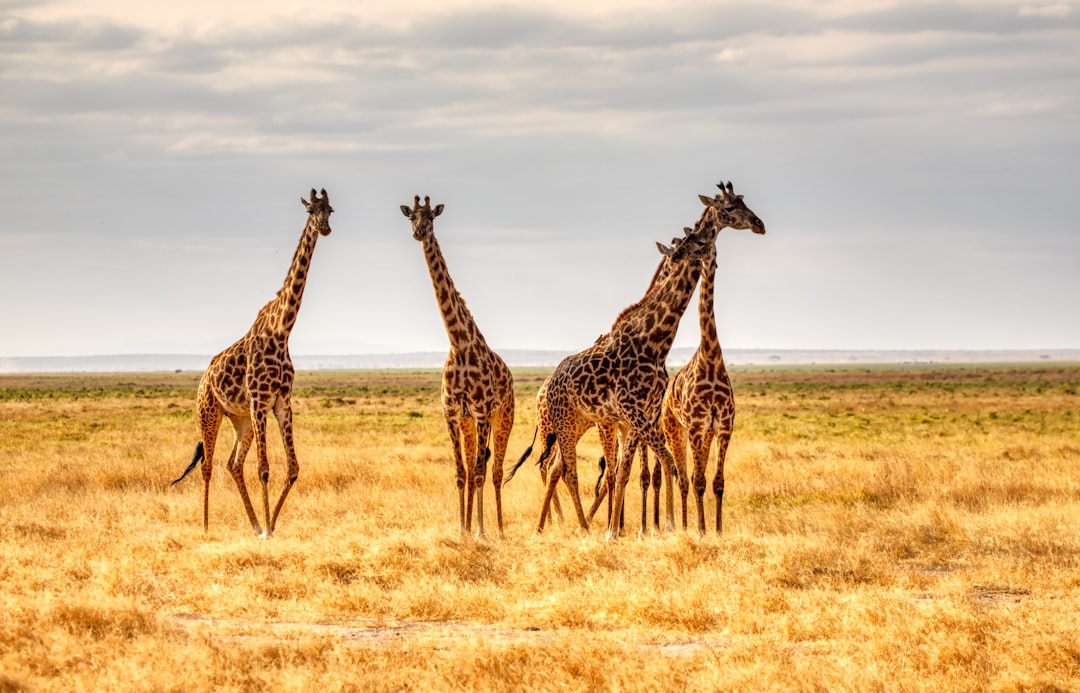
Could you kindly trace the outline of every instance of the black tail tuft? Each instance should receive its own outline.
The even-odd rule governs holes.
[[[512,479],[516,472],[523,464],[528,457],[532,454],[533,448],[538,430],[538,425],[534,430],[534,434],[533,441],[523,454],[517,463],[513,466],[505,477],[503,483],[504,486]]]
[[[594,492],[594,496],[599,496],[601,486],[604,481],[606,466],[606,459],[602,455],[599,460],[599,475]]]
[[[200,440],[197,444],[192,462],[188,466],[180,477],[170,483],[171,485],[175,485],[184,479],[195,467],[200,461],[204,459],[204,449],[203,442]]]
[[[551,432],[545,437],[545,446],[538,459],[537,465],[542,467],[543,464],[547,459],[551,453],[554,445],[557,439],[557,433]]]

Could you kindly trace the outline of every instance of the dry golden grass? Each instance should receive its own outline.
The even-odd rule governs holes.
[[[1080,681],[1080,368],[1042,365],[1010,368],[742,369],[734,374],[740,414],[728,461],[724,537],[670,534],[637,539],[639,491],[629,491],[627,537],[608,545],[597,527],[586,537],[565,522],[534,538],[541,488],[533,467],[525,468],[506,489],[506,537],[481,543],[457,536],[453,472],[438,400],[438,372],[301,373],[295,404],[300,476],[271,541],[252,538],[234,486],[222,466],[233,436],[223,431],[212,490],[210,532],[202,533],[199,474],[173,488],[167,484],[189,462],[196,436],[193,407],[196,374],[0,377],[0,690],[431,690],[551,689],[598,690],[720,689],[927,690],[1078,690]],[[535,391],[545,372],[517,372],[519,405],[510,456],[521,454],[533,433]],[[600,448],[593,433],[581,443],[582,477],[591,482]],[[280,439],[271,436],[272,488],[282,481]]]

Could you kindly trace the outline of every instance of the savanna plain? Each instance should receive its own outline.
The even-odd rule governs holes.
[[[697,536],[692,500],[690,530],[639,536],[640,496],[635,469],[627,495],[626,534],[616,543],[605,542],[599,520],[586,535],[569,518],[534,536],[542,492],[537,468],[528,462],[505,488],[505,536],[498,537],[490,481],[486,487],[487,541],[459,536],[452,457],[438,399],[438,371],[301,372],[293,406],[301,472],[271,540],[254,538],[224,463],[232,443],[231,427],[223,426],[211,490],[209,533],[201,527],[201,475],[169,485],[190,460],[197,437],[193,401],[199,374],[0,375],[0,690],[671,690],[1080,690],[1080,365],[1046,363],[1008,366],[744,367],[733,370],[739,415],[726,466],[724,535]],[[529,445],[535,422],[535,392],[547,371],[516,370],[517,420],[506,461],[510,465]],[[593,431],[578,446],[583,500],[590,502],[600,445]],[[280,438],[270,429],[272,499],[284,477]],[[247,462],[249,488],[257,489],[253,453]],[[706,492],[707,518],[716,505]]]

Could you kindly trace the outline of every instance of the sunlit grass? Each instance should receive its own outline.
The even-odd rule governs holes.
[[[704,689],[1071,690],[1080,685],[1080,368],[1040,367],[743,369],[736,371],[737,428],[728,457],[724,537],[677,533],[639,539],[637,473],[631,475],[625,539],[608,545],[597,527],[585,536],[570,521],[534,538],[542,486],[530,465],[505,488],[507,536],[480,542],[459,536],[450,449],[438,401],[438,372],[301,373],[295,403],[300,476],[271,541],[254,539],[224,463],[233,434],[224,426],[212,485],[209,533],[202,533],[200,476],[168,486],[191,458],[196,432],[193,403],[197,374],[2,376],[0,385],[0,689],[307,690],[317,687],[360,690],[546,688],[659,690],[678,686]],[[517,422],[507,458],[516,460],[533,436],[535,390],[545,372],[520,371]],[[600,446],[592,432],[580,444],[582,489],[593,481]],[[272,495],[282,480],[280,440],[270,436]],[[491,532],[494,505],[489,484],[487,510]],[[249,487],[257,486],[249,456]]]

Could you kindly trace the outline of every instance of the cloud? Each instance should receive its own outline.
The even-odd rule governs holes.
[[[255,277],[252,258],[233,254],[251,244],[287,258],[297,230],[296,192],[324,184],[335,195],[335,234],[320,262],[338,297],[386,291],[365,273],[402,284],[402,265],[417,270],[401,293],[432,318],[430,287],[397,206],[419,192],[447,202],[449,213],[440,218],[448,252],[460,253],[453,268],[484,315],[508,315],[492,334],[529,335],[538,307],[595,298],[575,319],[574,333],[543,335],[555,349],[592,339],[645,284],[654,262],[653,241],[668,238],[698,213],[695,195],[728,176],[769,224],[770,235],[738,249],[737,284],[765,330],[780,340],[790,320],[827,325],[829,291],[846,284],[840,249],[856,239],[867,282],[879,276],[888,286],[866,296],[904,294],[895,264],[973,237],[988,248],[1023,224],[1025,240],[1073,232],[1079,144],[1073,115],[1080,107],[1074,48],[1080,44],[1078,17],[1060,4],[839,2],[700,3],[678,7],[648,3],[446,4],[420,12],[418,3],[349,5],[327,2],[308,12],[277,3],[221,7],[203,0],[155,9],[150,3],[122,13],[106,0],[10,5],[0,11],[0,176],[0,203],[8,210],[0,238],[32,228],[55,234],[93,233],[129,250],[128,239],[142,240],[140,279],[167,275],[146,269],[178,258],[224,283],[198,300],[242,316],[276,286],[284,266],[268,265]],[[149,305],[195,288],[176,269],[161,286],[122,287]],[[327,336],[356,321],[352,299],[324,305]],[[1005,215],[997,185],[1006,177],[1024,209]],[[530,306],[501,309],[509,286],[522,287]],[[30,266],[34,235],[18,237],[22,259],[8,273]],[[408,342],[412,312],[398,310],[390,319]],[[443,343],[438,321],[425,328]]]
[[[1026,4],[1020,7],[1017,14],[1021,17],[1034,17],[1063,18],[1071,15],[1071,8],[1069,4],[1065,3],[1046,3],[1036,5],[1030,4]]]

